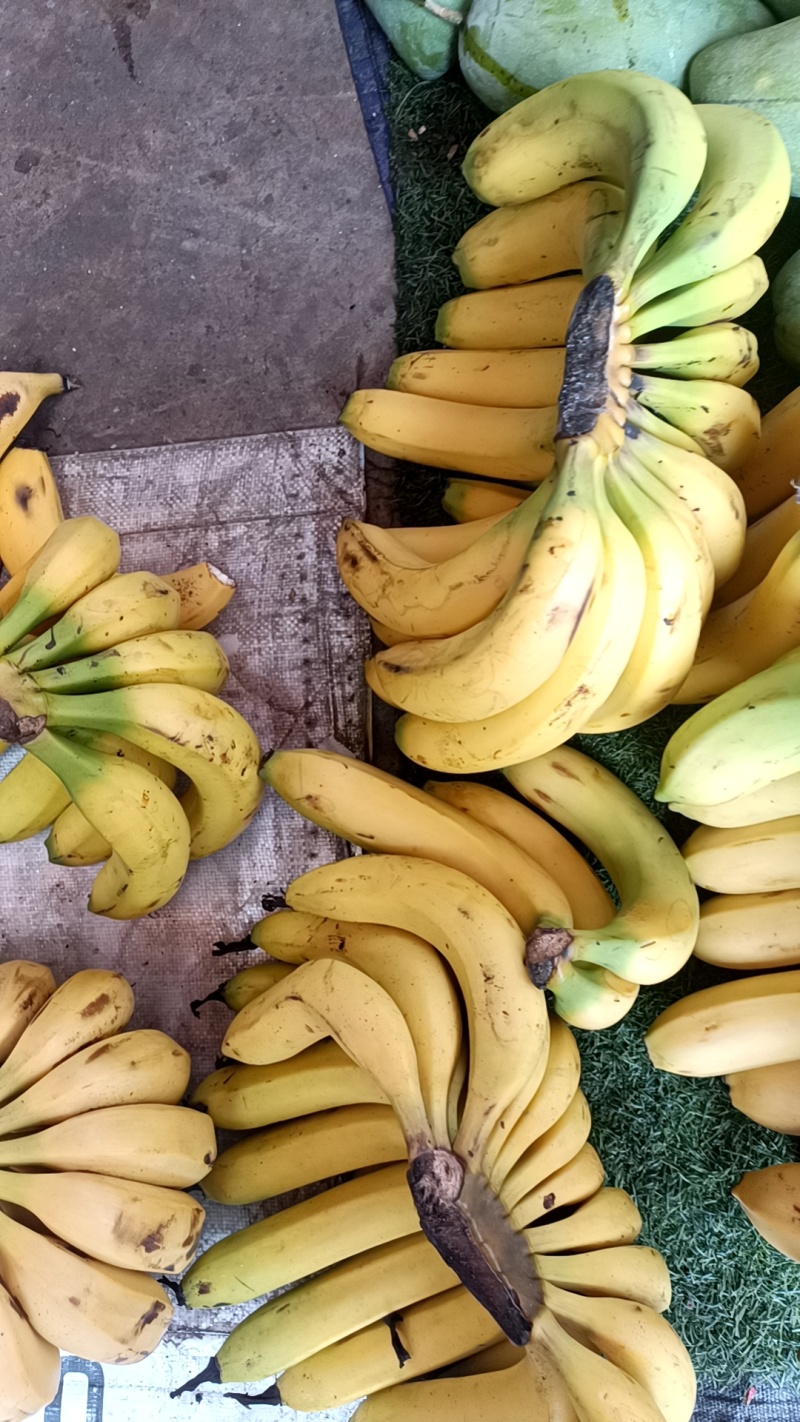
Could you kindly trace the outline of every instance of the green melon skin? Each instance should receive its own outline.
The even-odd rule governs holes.
[[[433,80],[445,74],[455,61],[457,45],[457,24],[425,8],[421,0],[366,0],[367,5],[397,52],[415,75],[424,80]],[[455,15],[461,15],[467,7],[468,0],[440,0],[439,8]]]
[[[774,324],[774,335],[776,347],[781,357],[796,368],[800,368],[800,251],[797,251],[782,267],[771,285],[770,292],[775,319]]]
[[[800,16],[800,0],[768,0],[768,6],[778,20],[785,20]]]
[[[774,25],[774,16],[760,0],[474,0],[459,36],[459,62],[467,83],[492,112],[500,113],[533,92],[575,74],[602,69],[637,69],[683,87],[688,64],[697,52],[720,38]]]
[[[734,103],[753,109],[772,121],[779,131],[787,148],[792,168],[792,196],[800,196],[800,18],[794,18],[757,33],[735,36],[714,44],[696,56],[689,69],[690,96],[695,103]]]

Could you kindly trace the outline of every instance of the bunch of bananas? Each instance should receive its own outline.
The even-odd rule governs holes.
[[[248,1301],[293,1284],[236,1325],[202,1378],[230,1382],[282,1376],[263,1398],[309,1412],[367,1397],[357,1417],[404,1419],[442,1414],[465,1421],[491,1415],[605,1422],[624,1415],[642,1422],[688,1422],[694,1403],[694,1370],[680,1341],[661,1315],[671,1298],[665,1261],[652,1249],[634,1245],[642,1220],[626,1192],[604,1186],[604,1169],[589,1141],[590,1113],[579,1086],[580,1060],[573,1036],[524,979],[521,931],[496,899],[465,875],[428,860],[374,855],[323,866],[293,882],[286,895],[290,906],[257,923],[251,937],[272,959],[236,974],[222,994],[238,1011],[224,1038],[223,1052],[236,1061],[203,1081],[192,1098],[221,1126],[249,1132],[221,1155],[202,1187],[211,1198],[229,1203],[253,1202],[348,1173],[350,1178],[280,1210],[215,1244],[189,1269],[182,1286],[189,1307]]]
[[[337,540],[340,573],[386,647],[367,662],[367,680],[375,693],[404,712],[395,732],[402,752],[426,767],[454,773],[495,769],[546,753],[580,730],[607,732],[638,724],[683,694],[712,598],[740,564],[745,534],[745,502],[732,474],[758,457],[759,409],[742,386],[758,366],[754,338],[734,321],[762,295],[767,279],[756,251],[776,225],[789,197],[789,164],[780,136],[764,118],[735,106],[693,106],[676,88],[637,73],[611,71],[576,76],[528,98],[492,123],[471,145],[463,170],[476,195],[497,208],[464,235],[454,255],[465,282],[480,289],[445,303],[435,333],[448,349],[403,357],[391,368],[390,389],[359,391],[349,401],[342,420],[359,439],[382,452],[499,481],[497,486],[458,481],[445,496],[448,511],[470,522],[442,529],[383,529],[350,520]],[[780,588],[784,611],[792,598],[795,552],[772,571],[768,594]],[[701,651],[728,647],[730,613],[719,608]],[[658,242],[693,198],[694,203],[664,241]]]
[[[263,787],[258,777],[259,745],[243,716],[217,697],[230,669],[224,651],[212,635],[200,629],[229,601],[234,589],[230,579],[205,562],[161,578],[145,570],[119,574],[120,541],[113,529],[92,516],[65,519],[47,459],[37,451],[13,450],[0,461],[0,556],[10,577],[0,590],[0,735],[27,751],[0,783],[0,842],[19,841],[51,826],[46,848],[53,863],[76,866],[104,863],[93,884],[89,910],[118,920],[138,917],[167,904],[181,884],[189,861],[219,850],[243,831],[258,807]],[[178,797],[173,791],[180,773],[189,784]],[[29,407],[41,385],[28,393]]]
[[[216,1153],[215,1131],[209,1119],[178,1104],[188,1085],[190,1065],[187,1053],[170,1037],[151,1029],[125,1030],[134,1009],[133,991],[121,974],[99,969],[79,970],[58,987],[48,967],[19,959],[0,964],[0,1335],[2,1339],[0,1414],[4,1422],[17,1422],[52,1401],[60,1380],[59,1350],[100,1363],[134,1363],[148,1356],[161,1340],[173,1312],[168,1295],[150,1273],[178,1273],[193,1258],[205,1212],[185,1190],[208,1173]]]
[[[658,820],[618,778],[575,749],[564,747],[506,770],[506,777],[529,804],[477,782],[429,782],[421,790],[352,757],[311,749],[274,752],[263,764],[261,775],[294,809],[325,829],[371,852],[434,862],[465,875],[496,898],[524,936],[522,950],[529,977],[538,986],[553,990],[556,1011],[573,1026],[595,1030],[614,1024],[630,1009],[642,984],[664,981],[688,960],[697,934],[698,900],[686,862]],[[616,907],[588,863],[563,834],[537,811],[543,811],[590,850],[607,870],[620,900]],[[377,860],[390,888],[393,859]],[[421,881],[413,896],[423,893]]]

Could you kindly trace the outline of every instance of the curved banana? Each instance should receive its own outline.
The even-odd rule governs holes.
[[[11,577],[28,564],[64,518],[60,497],[46,453],[39,450],[16,447],[8,450],[0,462],[0,561]]]
[[[10,959],[0,963],[0,1063],[4,1062],[32,1020],[56,989],[56,982],[50,969],[45,965],[22,959]]]
[[[366,447],[392,457],[445,469],[522,482],[534,482],[546,477],[553,465],[552,445],[557,415],[554,407],[527,409],[481,406],[379,388],[358,390],[349,397],[339,421]],[[562,345],[569,312],[565,313],[551,343]],[[501,349],[515,343],[507,330],[497,334]]]
[[[719,828],[701,825],[685,841],[681,851],[694,882],[717,893],[728,894],[747,894],[800,889],[800,814],[754,825]]]
[[[385,772],[349,756],[318,750],[275,751],[262,766],[261,776],[297,811],[316,824],[369,851],[435,861],[471,877],[497,898],[526,932],[543,911],[569,922],[570,914],[567,898],[556,882],[540,865],[492,830],[470,820],[440,800]],[[270,935],[269,920],[264,920],[265,934]]]
[[[444,349],[424,350],[396,358],[387,376],[387,388],[472,405],[523,409],[552,407],[556,405],[563,378],[564,366],[564,347],[521,348],[507,349]],[[520,209],[505,209],[509,214]]]
[[[548,939],[553,938],[554,957],[571,957],[606,967],[635,983],[654,983],[673,975],[687,960],[696,940],[699,911],[697,896],[686,863],[660,822],[622,781],[588,757],[567,746],[534,760],[507,768],[504,773],[516,790],[580,839],[604,863],[621,899],[618,914],[606,927],[595,931],[536,928],[528,943],[527,953],[532,972],[540,959],[549,966]]]
[[[149,572],[135,572],[116,575],[84,594],[49,628],[38,636],[7,654],[7,659],[21,671],[34,671],[79,657],[100,652],[128,639],[177,628],[180,616],[180,600],[176,591],[164,580]]]
[[[642,1225],[641,1215],[632,1199],[624,1190],[608,1187],[602,1187],[567,1216],[552,1222],[538,1223],[524,1230],[526,1243],[533,1256],[581,1252],[632,1244],[639,1235]]]
[[[591,1114],[584,1093],[579,1088],[561,1115],[548,1129],[523,1152],[499,1184],[498,1194],[508,1214],[541,1182],[574,1159],[588,1140],[591,1124]],[[500,1173],[495,1163],[495,1178]]]
[[[70,796],[58,776],[34,756],[26,753],[0,782],[0,843],[11,843],[32,837],[50,825],[70,803]]]
[[[394,527],[388,531],[394,539],[421,559],[429,563],[442,562],[472,545],[485,531],[500,520],[502,513],[497,513],[465,523],[412,527]]]
[[[742,559],[738,569],[719,591],[715,600],[715,607],[725,606],[752,591],[769,572],[773,564],[792,537],[800,531],[800,500],[796,491],[748,526],[746,531]]]
[[[730,1092],[731,1105],[758,1124],[780,1133],[800,1135],[800,1060],[794,1060],[730,1073],[724,1078]]]
[[[160,1103],[175,1105],[181,1100],[189,1082],[190,1062],[188,1053],[165,1033],[150,1029],[139,1029],[107,1037],[99,1047],[94,1040],[48,1070],[43,1077],[0,1108],[0,1135],[10,1135],[51,1125],[81,1113],[112,1106]]]
[[[651,1025],[643,1040],[654,1067],[680,1075],[718,1076],[796,1059],[800,1013],[800,970],[792,969],[778,973],[768,973],[728,981],[683,997],[660,1014]]]
[[[399,1162],[370,1171],[315,1195],[222,1238],[197,1259],[181,1283],[186,1303],[189,1308],[208,1308],[223,1303],[244,1303],[388,1242],[420,1232],[419,1220],[406,1178],[407,1162]]]
[[[178,803],[189,824],[191,858],[201,858],[223,847],[243,832],[257,811],[264,787],[258,775],[260,750],[256,736],[244,718],[228,704],[197,688],[171,683],[144,683],[113,691],[71,696],[44,694],[48,724],[54,730],[82,729],[111,731],[170,762],[192,782]]]
[[[550,1254],[536,1255],[534,1261],[539,1275],[545,1282],[575,1294],[598,1298],[626,1299],[661,1313],[669,1308],[672,1295],[670,1274],[663,1257],[653,1248],[640,1245],[625,1245],[586,1252],[560,1255]]]
[[[490,1176],[490,1185],[496,1190],[524,1153],[555,1124],[569,1107],[577,1092],[581,1065],[577,1044],[571,1030],[559,1017],[551,1015],[548,1058],[543,1078],[511,1129],[507,1130],[502,1118],[495,1128],[498,1139],[493,1145],[493,1164]]]
[[[760,429],[760,410],[751,394],[739,387],[720,380],[696,379],[677,379],[657,375],[635,373],[630,388],[637,404],[653,411],[662,419],[694,439],[705,456],[712,462],[729,473],[733,473],[751,458],[759,443]]]
[[[751,522],[771,510],[790,496],[797,476],[796,450],[800,423],[800,389],[795,389],[763,416],[760,443],[751,460],[736,471],[736,480]]]
[[[630,1010],[639,995],[639,985],[597,964],[579,960],[562,960],[557,962],[547,985],[554,997],[556,1011],[563,1020],[574,1028],[591,1031],[603,1030],[618,1023]]]
[[[214,565],[204,561],[161,576],[173,588],[180,598],[180,629],[196,631],[205,628],[230,602],[236,590],[236,585],[233,579]]]
[[[759,368],[758,345],[754,334],[735,322],[716,321],[710,324],[682,331],[668,339],[635,345],[630,354],[630,363],[633,371],[653,371],[662,375],[690,379],[699,378],[726,382],[741,387],[756,374]]]
[[[452,349],[491,350],[514,348],[555,348],[564,346],[570,317],[584,282],[581,275],[563,275],[548,279],[492,288],[450,298],[438,310],[434,334],[439,344]]]
[[[120,542],[116,532],[92,516],[66,519],[56,527],[29,565],[23,579],[19,596],[11,610],[3,617],[0,638],[0,654],[5,654],[41,623],[59,615],[86,593],[113,576],[117,569],[120,557]]]
[[[759,251],[778,223],[789,201],[791,174],[787,151],[777,127],[756,111],[731,104],[698,104],[694,109],[705,130],[708,144],[706,159],[693,205],[664,243],[646,258],[637,271],[629,293],[630,306],[635,310],[668,292],[728,270]]]
[[[141,1103],[100,1108],[76,1115],[40,1131],[10,1140],[0,1138],[0,1167],[57,1170],[82,1170],[181,1189],[197,1184],[209,1171],[216,1154],[215,1130],[210,1118],[187,1108],[159,1103]]]
[[[21,1306],[4,1283],[0,1280],[0,1334],[3,1340],[3,1367],[0,1379],[0,1414],[10,1422],[20,1422],[38,1412],[53,1400],[59,1388],[61,1376],[61,1362],[58,1348],[41,1337],[30,1324]]]
[[[682,803],[673,807],[686,817],[707,825],[721,828],[754,826],[772,820],[800,814],[800,771],[775,780],[755,791],[737,796],[721,804]]]
[[[292,966],[288,963],[270,961],[251,965],[235,974],[202,1000],[191,1004],[192,1009],[197,1015],[197,1009],[208,1001],[223,1001],[234,1013],[239,1011],[256,997],[292,972]]]
[[[201,1081],[190,1098],[190,1104],[206,1110],[219,1129],[247,1131],[319,1112],[362,1103],[388,1104],[388,1099],[373,1077],[354,1062],[333,1040],[325,1039],[292,1058],[267,1066],[238,1065],[219,1068]]]
[[[203,1193],[208,1198],[227,1205],[249,1204],[297,1190],[333,1176],[407,1159],[405,1140],[393,1108],[387,1105],[363,1102],[292,1119],[248,1134],[221,1153],[203,1183]]]
[[[496,1370],[490,1368],[465,1375],[448,1374],[395,1385],[368,1396],[353,1415],[357,1422],[426,1422],[434,1416],[444,1422],[477,1422],[500,1415],[507,1422],[578,1422],[577,1415],[559,1385],[559,1380],[553,1369],[546,1366],[531,1346],[525,1350],[514,1350],[522,1356],[510,1358],[508,1365]]]
[[[800,1263],[800,1248],[797,1237],[797,1213],[800,1194],[800,1163],[773,1166],[745,1173],[731,1192],[743,1209],[753,1227],[771,1245],[789,1258]]]
[[[176,683],[194,687],[213,694],[223,687],[229,672],[228,658],[219,643],[210,633],[177,629],[164,631],[134,638],[92,655],[34,672],[32,678],[36,686],[43,691],[67,694],[113,690],[141,683]]]
[[[529,494],[523,485],[506,484],[495,481],[484,481],[452,478],[446,480],[442,504],[443,510],[460,524],[489,516],[503,515],[520,505]]]
[[[133,1013],[134,997],[130,984],[120,973],[104,969],[84,969],[73,974],[49,995],[41,1010],[28,1025],[0,1067],[0,1102],[6,1102],[40,1080],[56,1066],[88,1044],[104,1041],[125,1027]]]
[[[631,341],[638,344],[642,337],[666,327],[696,327],[719,321],[734,321],[753,307],[768,289],[769,281],[763,261],[758,255],[751,255],[732,268],[672,290],[641,307],[627,317]]]
[[[700,586],[702,615],[704,619],[712,605],[717,579],[717,569],[703,520],[688,502],[688,487],[677,478],[675,486],[670,485],[638,458],[637,446],[633,440],[627,440],[614,456],[614,464],[624,475],[626,479],[645,493],[676,526],[685,543]],[[741,534],[737,526],[735,534],[737,545],[741,544]],[[717,478],[719,473],[714,466],[709,465]]]
[[[707,898],[701,906],[698,936],[694,951],[695,956],[706,962],[737,971],[757,971],[763,969],[800,965],[800,888],[762,893],[718,895]]]
[[[518,1202],[508,1214],[512,1223],[519,1231],[534,1226],[549,1215],[551,1210],[560,1210],[586,1202],[600,1190],[605,1180],[605,1169],[596,1150],[587,1141],[574,1156],[532,1187]]]
[[[18,372],[0,372],[0,454],[4,453],[31,418],[43,400],[53,395],[65,393],[74,388],[68,378],[58,373]]]

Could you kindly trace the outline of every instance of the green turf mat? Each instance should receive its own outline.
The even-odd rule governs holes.
[[[677,1078],[651,1069],[641,1040],[657,1012],[684,993],[726,976],[693,961],[677,978],[660,987],[643,989],[631,1014],[615,1028],[600,1034],[580,1033],[584,1089],[594,1112],[594,1139],[611,1182],[631,1191],[644,1216],[643,1240],[661,1249],[673,1273],[674,1301],[669,1317],[690,1348],[700,1379],[725,1386],[748,1380],[776,1386],[800,1386],[800,1268],[766,1245],[751,1228],[729,1191],[743,1172],[798,1157],[798,1142],[759,1128],[731,1108],[723,1082]],[[485,210],[466,187],[459,169],[468,144],[491,117],[453,74],[434,83],[420,83],[394,58],[388,74],[392,177],[396,206],[397,345],[400,353],[432,346],[437,306],[463,289],[450,255],[462,231]],[[661,752],[670,733],[688,712],[674,707],[642,727],[611,736],[576,738],[575,744],[619,774],[651,806]],[[749,387],[766,411],[800,382],[800,376],[778,360],[772,339],[769,293],[743,320],[759,337],[762,367]],[[408,464],[400,468],[396,505],[398,521],[406,523],[444,522],[440,506],[441,475]],[[795,201],[763,254],[772,276],[800,242],[800,201]],[[680,842],[688,830],[688,823],[657,809]],[[420,782],[419,767],[404,764],[408,778]]]

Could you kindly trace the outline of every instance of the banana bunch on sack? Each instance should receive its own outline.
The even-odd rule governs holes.
[[[185,1191],[209,1173],[217,1150],[212,1120],[180,1105],[191,1074],[188,1054],[166,1034],[149,1029],[125,1030],[135,1008],[132,990],[121,974],[96,968],[76,972],[58,987],[47,966],[19,959],[0,964],[0,1403],[0,1422],[17,1422],[51,1402],[61,1381],[59,1351],[104,1364],[132,1364],[148,1356],[160,1342],[173,1312],[168,1294],[151,1274],[179,1273],[193,1258],[205,1215],[201,1206]]]
[[[470,503],[471,522],[438,529],[386,529],[348,520],[338,538],[339,573],[386,646],[366,664],[367,681],[376,694],[405,713],[395,731],[402,752],[425,767],[455,773],[495,769],[545,753],[579,731],[607,732],[638,724],[674,699],[690,674],[712,598],[740,566],[746,527],[744,500],[732,474],[755,457],[759,442],[759,408],[741,385],[758,366],[754,340],[735,320],[766,290],[766,275],[756,250],[773,230],[789,198],[789,164],[778,130],[758,115],[734,106],[693,106],[677,89],[642,74],[612,71],[578,76],[536,93],[493,122],[471,145],[463,170],[476,195],[497,207],[459,242],[456,259],[467,281],[482,288],[445,304],[436,331],[448,349],[404,357],[392,367],[391,389],[356,392],[342,418],[361,441],[387,453],[503,482],[493,507],[491,484],[448,491],[451,513]],[[692,200],[693,205],[660,247],[657,241]]]
[[[0,627],[0,736],[27,752],[0,783],[0,842],[19,841],[50,827],[46,848],[53,863],[76,866],[102,864],[89,897],[90,911],[117,919],[136,918],[167,904],[181,885],[190,858],[201,858],[225,846],[246,828],[258,807],[263,787],[257,775],[260,753],[256,735],[238,712],[217,697],[229,671],[226,655],[214,636],[200,629],[230,600],[232,581],[205,562],[163,578],[146,571],[119,574],[120,546],[116,532],[93,516],[64,519],[59,512],[38,551],[0,591],[8,594]],[[173,791],[178,775],[185,776],[189,787],[178,796]],[[8,537],[1,553],[9,569]],[[10,454],[0,464],[0,491],[3,475]]]
[[[523,969],[524,934],[498,899],[461,871],[413,856],[373,854],[315,868],[289,885],[286,907],[256,924],[251,941],[271,956],[236,975],[220,992],[236,1012],[221,1049],[232,1061],[202,1082],[192,1098],[221,1127],[247,1132],[218,1158],[202,1189],[221,1203],[252,1203],[347,1173],[348,1177],[213,1244],[181,1280],[185,1301],[194,1308],[253,1301],[281,1289],[235,1327],[198,1381],[249,1382],[281,1375],[261,1399],[311,1413],[368,1397],[356,1416],[389,1419],[430,1418],[438,1408],[462,1422],[493,1416],[573,1422],[688,1422],[694,1405],[694,1374],[685,1348],[662,1316],[670,1301],[669,1274],[658,1252],[635,1244],[642,1220],[629,1194],[604,1185],[603,1166],[589,1141],[590,1111],[579,1085],[580,1057],[569,1027],[548,1012]]]
[[[466,876],[496,899],[523,934],[523,957],[531,981],[554,992],[556,1012],[575,1027],[593,1030],[613,1025],[630,1010],[642,984],[660,982],[676,973],[689,958],[697,935],[698,899],[687,864],[659,821],[617,777],[572,747],[506,769],[506,777],[527,803],[476,782],[428,782],[422,790],[352,757],[314,749],[276,751],[264,761],[261,776],[291,807],[316,824],[372,853],[431,861]],[[561,830],[578,839],[604,865],[618,893],[617,908],[592,869]],[[387,858],[383,870],[390,883],[393,860]]]

